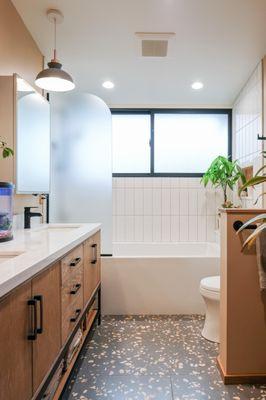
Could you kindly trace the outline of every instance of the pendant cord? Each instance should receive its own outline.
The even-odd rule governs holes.
[[[57,38],[56,23],[56,18],[54,18],[54,60],[56,60],[56,54],[57,42]]]

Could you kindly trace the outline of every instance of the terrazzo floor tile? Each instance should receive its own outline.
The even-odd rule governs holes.
[[[155,316],[107,317],[103,318],[102,325],[96,329],[92,339],[84,346],[61,400],[92,400],[96,399],[139,400],[162,399],[183,400],[266,400],[266,386],[237,385],[224,386],[215,363],[218,352],[218,345],[205,340],[201,335],[203,323],[203,317],[194,315],[182,315],[180,316]]]

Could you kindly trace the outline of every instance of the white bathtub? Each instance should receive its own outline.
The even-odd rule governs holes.
[[[103,314],[185,314],[204,313],[204,304],[199,293],[199,283],[204,276],[219,275],[220,259],[219,246],[215,243],[198,243],[189,242],[185,243],[115,243],[113,247],[113,257],[102,257],[102,298]]]

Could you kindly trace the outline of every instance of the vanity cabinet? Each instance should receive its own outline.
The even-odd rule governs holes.
[[[31,398],[33,393],[32,386],[32,342],[27,339],[30,328],[30,307],[27,302],[31,299],[31,283],[29,282],[21,286],[0,302],[0,391],[0,400],[27,400]]]
[[[38,388],[52,364],[61,347],[60,322],[60,301],[60,272],[59,263],[57,263],[32,280],[32,298],[37,301],[37,321],[38,331],[36,340],[32,341],[33,349],[33,392],[35,392]]]
[[[100,281],[100,270],[101,266],[100,261],[100,256],[101,252],[100,247],[100,232],[97,233],[87,240],[84,244],[84,304],[86,304],[90,298]]]
[[[83,331],[83,343],[91,325],[88,328],[87,323],[89,314],[93,316],[90,322],[92,324],[97,316],[100,321],[100,309],[91,311],[97,295],[99,304],[100,288],[100,232],[97,232],[57,261],[44,269],[0,300],[0,400],[41,400],[54,373],[62,361],[67,359],[68,349],[78,328]],[[61,385],[55,398],[58,398],[74,364],[64,372]]]

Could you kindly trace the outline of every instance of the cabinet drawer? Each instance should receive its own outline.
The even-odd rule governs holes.
[[[62,285],[64,286],[68,280],[73,278],[72,277],[76,274],[78,269],[82,269],[83,259],[83,246],[81,245],[70,252],[67,256],[63,258],[61,262],[62,274]]]
[[[100,230],[90,238],[84,243],[84,305],[88,302],[95,289],[99,283],[101,276],[100,277],[101,271],[101,260],[100,237]]]
[[[72,330],[75,326],[76,325],[76,321],[78,318],[83,309],[83,292],[79,291],[76,296],[75,301],[72,301],[66,308],[62,309],[62,343],[63,345],[65,341]]]
[[[83,297],[83,268],[79,267],[69,278],[64,284],[61,289],[62,303],[62,315],[66,309],[74,303],[75,303],[76,299],[81,295],[82,299]]]

